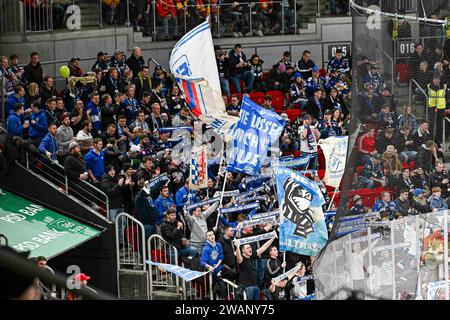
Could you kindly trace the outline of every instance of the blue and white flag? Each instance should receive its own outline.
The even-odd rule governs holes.
[[[213,44],[209,21],[205,21],[184,35],[175,45],[171,53],[169,61],[170,70],[173,74],[193,114],[208,125],[213,127],[217,131],[225,134],[225,137],[231,137],[237,118],[229,116],[226,112],[225,104],[222,97],[217,65]]]
[[[315,183],[299,173],[285,168],[277,167],[274,170],[276,180],[278,200],[280,204],[281,221],[280,228],[280,251],[290,251],[309,256],[316,256],[325,245],[328,239],[327,227],[325,222],[325,218],[322,210],[325,200],[319,187]]]
[[[324,177],[323,182],[327,185],[333,187],[338,187],[344,174],[346,161],[347,152],[348,144],[348,136],[340,137],[333,136],[319,141],[319,145],[323,151],[325,160],[326,168]]]
[[[312,156],[307,154],[302,156],[298,158],[279,159],[279,161],[275,161],[273,162],[273,166],[290,167],[303,167],[307,165],[310,161]]]
[[[208,187],[207,182],[208,184],[208,177],[207,152],[205,144],[192,149],[191,164],[190,169],[189,186],[190,190],[197,190]]]
[[[219,209],[220,213],[227,214],[241,211],[253,209],[261,207],[259,206],[261,205],[257,202],[255,203],[251,203],[251,204],[235,206],[227,208],[223,208]]]
[[[175,265],[160,263],[147,260],[146,263],[152,265],[174,274],[179,277],[180,277],[187,282],[189,282],[196,279],[201,277],[209,273],[208,271],[204,272],[202,272],[191,270]]]
[[[227,160],[228,165],[227,170],[233,172],[243,172],[249,175],[254,175],[258,174],[267,156],[268,147],[277,141],[285,125],[285,120],[280,116],[274,112],[261,107],[252,101],[248,96],[243,96],[239,120],[234,131],[234,138],[232,150]]]

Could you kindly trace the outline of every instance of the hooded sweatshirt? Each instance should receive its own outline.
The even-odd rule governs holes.
[[[192,243],[204,243],[206,240],[207,224],[206,219],[218,208],[218,203],[215,203],[207,210],[201,213],[201,216],[197,217],[186,212],[184,216],[187,223],[191,231],[191,235],[190,239]]]
[[[200,260],[200,264],[203,266],[207,265],[212,266],[213,266],[218,263],[219,259],[223,261],[223,250],[221,244],[216,241],[214,246],[208,241],[206,241],[205,245],[202,251],[202,254]],[[214,270],[214,274],[217,274],[223,267],[222,263]]]

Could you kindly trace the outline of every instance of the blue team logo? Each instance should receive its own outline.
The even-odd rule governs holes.
[[[173,68],[174,69],[176,74],[188,77],[192,76],[192,72],[191,70],[189,61],[186,55],[183,55],[174,63]]]

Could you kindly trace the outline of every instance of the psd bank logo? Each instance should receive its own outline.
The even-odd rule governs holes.
[[[368,29],[371,30],[381,30],[381,10],[378,6],[374,5],[372,5],[367,8],[367,12],[369,16],[366,23]]]
[[[183,55],[177,59],[173,65],[173,69],[175,70],[175,74],[181,75],[183,76],[190,77],[192,76],[192,72],[191,70],[189,61],[186,55]]]

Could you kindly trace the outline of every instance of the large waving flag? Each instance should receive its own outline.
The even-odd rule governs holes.
[[[320,140],[319,143],[324,154],[326,167],[325,175],[322,181],[327,185],[334,187],[338,187],[344,174],[345,169],[346,159],[348,144],[348,136],[341,137],[337,137],[333,136],[323,140]]]
[[[238,118],[229,116],[226,112],[225,103],[222,97],[215,54],[209,23],[207,20],[189,32],[178,41],[171,53],[169,63],[170,69],[174,76],[188,103],[193,114],[202,121],[213,127],[216,131],[230,135]]]
[[[285,125],[284,119],[276,113],[261,107],[251,100],[248,96],[244,96],[242,100],[240,115],[239,120],[234,131],[234,138],[232,150],[227,160],[228,165],[226,170],[236,172],[243,172],[250,175],[254,175],[258,174],[267,156],[268,147],[277,141]]]
[[[281,219],[280,228],[280,251],[290,251],[309,256],[316,256],[325,245],[328,239],[328,234],[322,207],[326,203],[323,195],[319,188],[315,183],[299,173],[285,168],[277,167],[274,170],[276,181],[278,199],[280,206]]]

